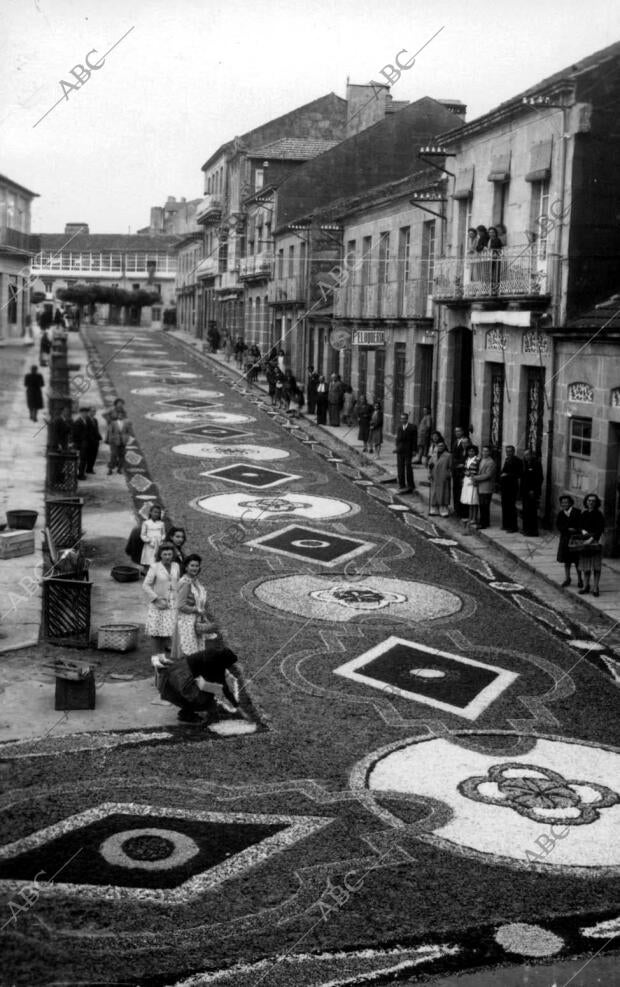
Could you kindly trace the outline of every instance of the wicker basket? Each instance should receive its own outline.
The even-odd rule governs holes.
[[[135,566],[125,565],[117,565],[112,568],[111,575],[114,580],[118,582],[130,582],[137,581],[140,577],[140,569]]]
[[[98,650],[109,650],[121,652],[128,652],[134,650],[137,646],[139,626],[135,624],[110,624],[101,626],[98,631],[97,646]]]

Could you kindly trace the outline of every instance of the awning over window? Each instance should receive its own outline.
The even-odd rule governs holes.
[[[491,168],[488,177],[488,181],[495,182],[508,182],[510,179],[510,149],[501,153],[493,154],[491,164]]]
[[[453,198],[458,199],[463,199],[470,198],[472,195],[474,176],[474,167],[470,166],[461,170],[456,176],[455,187],[453,194]]]
[[[530,154],[530,165],[529,170],[524,179],[529,182],[538,182],[546,180],[550,177],[551,171],[552,149],[552,140],[535,144],[531,149]]]

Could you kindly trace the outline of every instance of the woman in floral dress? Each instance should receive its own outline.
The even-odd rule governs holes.
[[[152,660],[155,667],[159,667],[165,659],[166,648],[175,633],[177,621],[177,596],[180,571],[179,564],[173,561],[173,546],[163,541],[157,550],[156,559],[150,566],[143,582],[143,588],[149,599],[145,631],[153,640],[154,652]]]
[[[204,651],[206,638],[210,627],[212,636],[216,637],[216,625],[211,623],[206,615],[207,593],[205,586],[199,579],[202,559],[198,554],[190,554],[185,561],[185,571],[179,582],[177,595],[178,611],[177,623],[173,648],[173,657],[180,657]],[[205,630],[201,633],[197,633],[196,628],[197,618],[205,624]]]

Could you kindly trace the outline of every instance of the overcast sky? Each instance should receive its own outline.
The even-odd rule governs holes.
[[[620,39],[620,3],[616,0],[421,0],[253,0],[172,0],[0,0],[2,31],[0,69],[0,172],[40,194],[33,207],[33,232],[63,232],[65,221],[88,221],[92,232],[129,232],[148,224],[150,206],[163,204],[168,196],[195,198],[203,194],[201,165],[222,142],[331,91],[344,97],[347,77],[358,84],[381,79],[381,69],[403,49],[412,54],[440,31],[392,87],[393,99],[412,101],[426,95],[465,101],[470,120],[557,70]],[[70,70],[88,57],[92,64],[121,40],[82,86],[63,95],[60,80],[76,84]],[[57,107],[37,123],[59,99]]]

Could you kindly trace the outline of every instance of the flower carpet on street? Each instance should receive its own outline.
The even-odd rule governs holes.
[[[174,522],[187,528],[189,550],[200,552],[210,605],[240,661],[245,732],[182,728],[172,714],[164,736],[65,749],[53,758],[33,743],[7,778],[1,800],[4,841],[0,862],[5,951],[14,984],[77,982],[119,983],[143,987],[218,985],[275,987],[430,982],[444,973],[593,955],[620,931],[620,698],[609,663],[619,659],[604,640],[592,642],[521,583],[443,535],[432,519],[409,508],[393,512],[394,498],[354,463],[317,441],[306,421],[293,433],[230,384],[226,370],[215,374],[173,341],[155,334],[173,361],[186,359],[183,378],[163,370],[158,382],[139,384],[143,357],[109,368],[109,396],[123,395],[137,436],[126,487],[137,509],[158,497]],[[221,394],[211,428],[234,429],[251,412],[253,434],[180,441],[179,420],[162,409],[192,413],[214,390]],[[112,342],[103,330],[88,341],[105,361]]]

